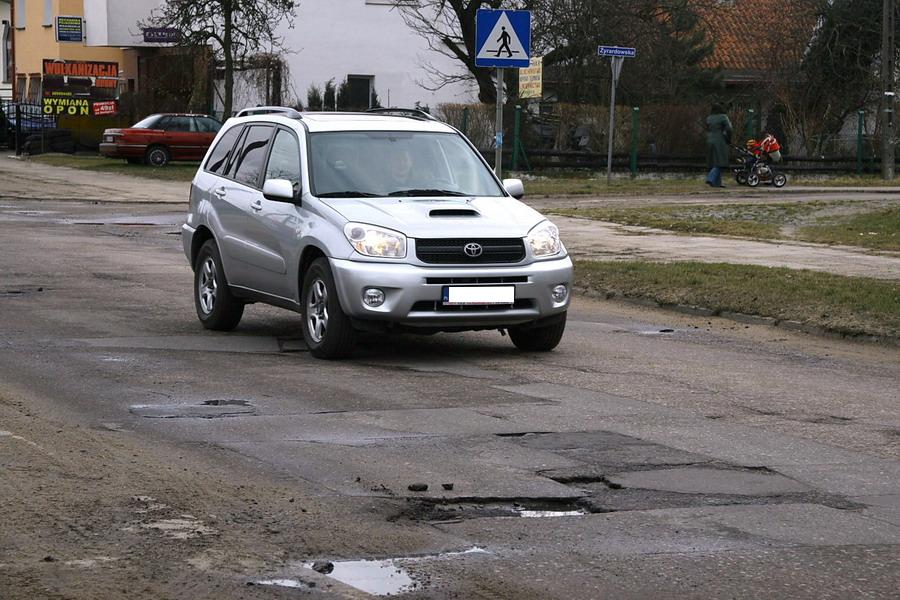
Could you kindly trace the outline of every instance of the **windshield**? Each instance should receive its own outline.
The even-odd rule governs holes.
[[[132,128],[136,128],[151,129],[155,127],[161,115],[152,115],[145,118],[132,126]]]
[[[323,132],[310,135],[310,165],[314,195],[321,197],[456,196],[490,196],[499,197],[505,195],[489,170],[462,137],[454,133],[418,132],[393,132]]]

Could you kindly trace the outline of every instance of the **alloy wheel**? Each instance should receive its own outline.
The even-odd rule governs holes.
[[[326,334],[328,322],[328,292],[325,282],[321,279],[317,279],[311,286],[309,291],[306,311],[307,325],[310,336],[314,342],[319,343],[323,340]]]

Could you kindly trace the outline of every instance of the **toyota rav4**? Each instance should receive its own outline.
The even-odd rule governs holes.
[[[556,347],[564,334],[573,267],[555,225],[519,200],[525,193],[520,179],[499,180],[477,150],[458,130],[420,111],[392,109],[365,113],[302,113],[282,107],[261,107],[243,111],[223,125],[192,182],[189,213],[182,229],[184,251],[194,270],[194,297],[197,315],[205,328],[229,331],[237,326],[247,303],[264,302],[301,313],[303,338],[315,358],[340,358],[352,353],[359,331],[409,331],[426,333],[491,329],[505,331],[519,349],[545,352]]]

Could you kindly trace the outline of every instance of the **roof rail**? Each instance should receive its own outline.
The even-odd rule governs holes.
[[[423,120],[440,121],[435,117],[422,109],[390,107],[392,108],[373,108],[366,111],[368,113],[388,114],[389,115],[401,116]]]
[[[240,117],[265,114],[282,114],[290,118],[294,118],[298,119],[302,118],[302,114],[293,108],[278,106],[256,106],[258,107],[246,108],[238,112],[235,116]]]

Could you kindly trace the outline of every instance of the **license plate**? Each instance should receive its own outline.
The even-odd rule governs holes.
[[[515,300],[515,286],[443,286],[442,301],[443,305],[486,305],[513,304]]]

